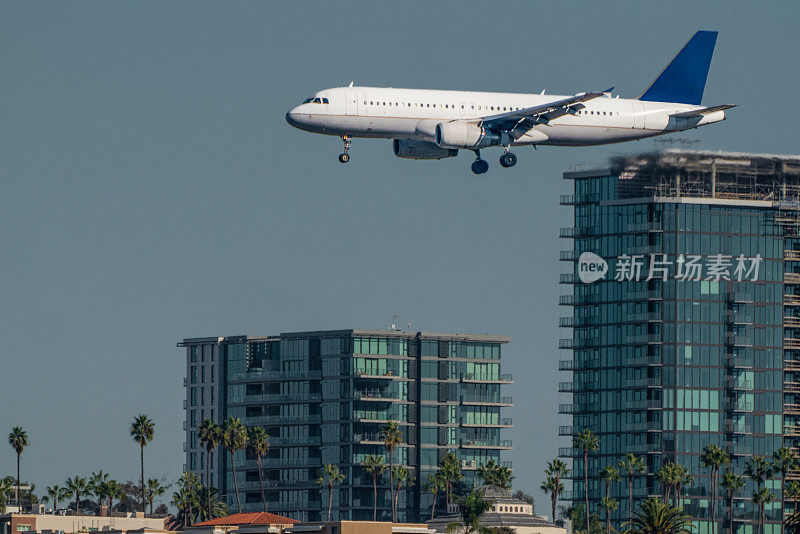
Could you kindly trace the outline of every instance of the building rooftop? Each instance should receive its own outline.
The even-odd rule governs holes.
[[[800,209],[800,155],[787,155],[676,149],[611,157],[608,166],[589,170],[565,172],[564,178],[573,179],[618,175],[617,199],[646,198],[680,198],[685,197],[711,199],[768,202],[783,208]]]
[[[247,341],[262,341],[311,337],[330,337],[353,336],[376,337],[393,337],[403,339],[413,339],[418,337],[422,339],[456,341],[469,341],[495,343],[508,343],[512,340],[510,336],[500,335],[469,333],[447,333],[412,331],[392,330],[345,329],[338,330],[323,330],[282,333],[276,336],[250,336],[246,335],[211,337],[184,338],[177,346],[183,346],[206,343],[239,343]]]
[[[299,521],[286,517],[266,512],[260,512],[258,513],[238,513],[194,524],[193,527],[224,526],[266,525],[292,525],[300,522]]]

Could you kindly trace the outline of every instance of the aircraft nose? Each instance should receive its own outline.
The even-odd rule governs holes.
[[[297,107],[290,109],[286,115],[286,119],[287,123],[295,127],[300,127],[301,125],[300,118],[300,114]]]

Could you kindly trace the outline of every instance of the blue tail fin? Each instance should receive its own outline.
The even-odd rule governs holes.
[[[698,31],[677,54],[639,98],[640,100],[700,105],[718,32],[714,31]]]

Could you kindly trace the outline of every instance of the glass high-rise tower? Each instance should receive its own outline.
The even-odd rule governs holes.
[[[559,341],[561,347],[572,351],[572,358],[560,362],[560,368],[573,377],[558,388],[572,399],[558,407],[572,422],[560,428],[560,435],[573,436],[588,428],[600,437],[600,446],[584,465],[582,451],[567,446],[559,453],[574,460],[572,502],[581,505],[588,490],[591,512],[604,517],[600,504],[606,488],[598,472],[630,452],[646,460],[646,472],[634,480],[634,496],[638,504],[644,497],[664,494],[655,474],[667,461],[685,465],[693,477],[681,486],[681,507],[695,521],[696,533],[708,533],[711,501],[710,470],[700,464],[702,449],[713,442],[729,452],[733,460],[727,468],[743,475],[746,462],[754,455],[769,456],[782,445],[797,447],[800,395],[800,157],[671,150],[612,159],[607,168],[563,173],[574,185],[574,194],[563,196],[560,203],[574,208],[574,226],[561,230],[561,237],[571,239],[572,247],[560,253],[568,268],[560,281],[571,288],[560,300],[573,311],[559,323],[573,334]],[[748,534],[756,527],[757,509],[750,500],[756,485],[750,480],[734,500],[735,531]],[[776,501],[766,505],[767,533],[780,531],[782,490],[778,474],[764,482]],[[611,493],[620,503],[613,520],[618,525],[628,518],[627,482],[612,484]],[[715,512],[720,528],[727,528],[728,507],[720,489]],[[583,472],[589,468],[589,487],[584,487]]]
[[[506,336],[367,330],[341,330],[287,333],[269,337],[238,336],[184,339],[179,345],[186,348],[186,468],[206,480],[206,462],[210,462],[212,485],[221,489],[231,510],[237,509],[229,454],[221,449],[207,457],[197,435],[200,422],[206,417],[220,423],[229,416],[240,418],[246,427],[264,426],[270,436],[270,449],[262,468],[268,510],[308,522],[326,518],[328,493],[315,482],[322,464],[337,464],[346,481],[335,488],[333,498],[334,519],[371,520],[373,501],[372,481],[360,465],[367,454],[387,455],[380,433],[387,420],[399,421],[404,440],[391,457],[394,465],[402,464],[410,470],[415,482],[399,493],[399,520],[417,520],[430,512],[431,496],[421,492],[421,484],[448,452],[455,452],[468,479],[475,477],[478,467],[491,461],[511,467],[500,459],[502,451],[511,449],[511,442],[503,438],[504,429],[511,428],[511,420],[502,414],[513,402],[501,393],[504,385],[511,383],[511,376],[501,371],[501,346],[511,340]],[[245,452],[236,452],[234,458],[243,511],[263,510],[257,462]],[[387,480],[379,483],[378,516],[386,520],[391,517]]]

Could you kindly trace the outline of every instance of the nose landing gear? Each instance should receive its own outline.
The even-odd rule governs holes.
[[[480,150],[474,150],[476,156],[476,160],[472,163],[471,168],[472,172],[476,174],[482,174],[487,172],[489,167],[488,163],[480,157]]]
[[[338,158],[340,163],[345,163],[349,162],[350,158],[349,153],[350,143],[350,136],[346,135],[341,137],[344,145],[343,153],[340,154]]]

